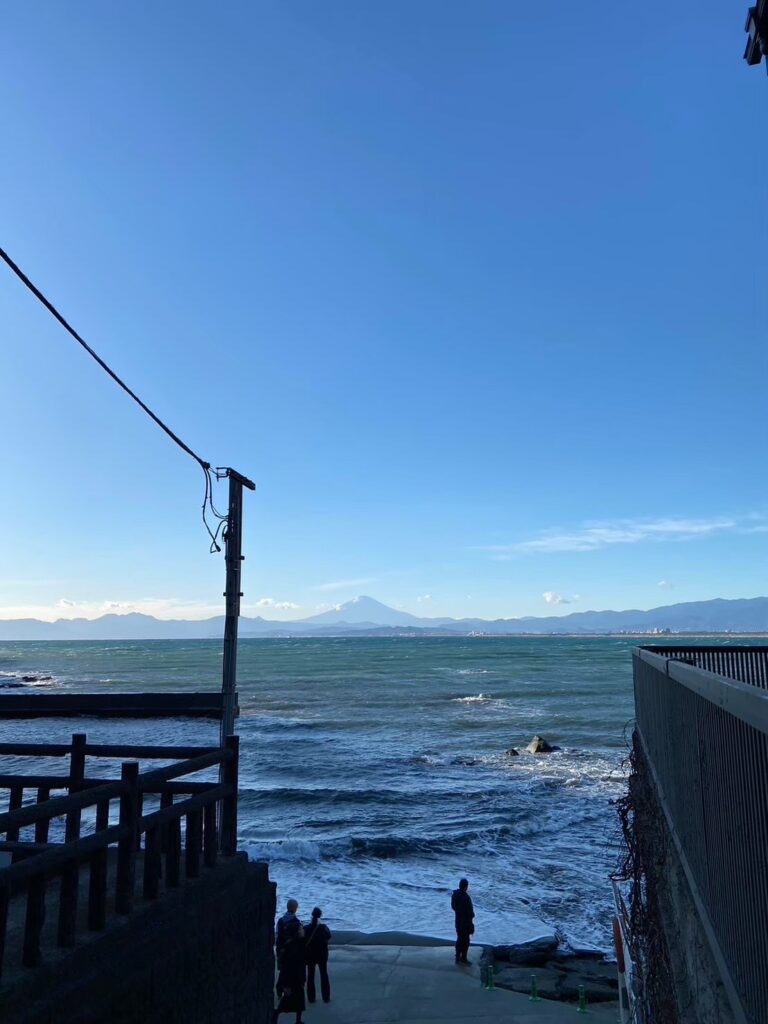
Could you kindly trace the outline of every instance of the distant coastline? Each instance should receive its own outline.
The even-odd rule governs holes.
[[[421,617],[388,606],[363,595],[329,611],[298,620],[285,621],[243,616],[240,620],[241,639],[271,638],[374,637],[493,637],[508,636],[535,637],[618,637],[659,638],[683,636],[768,637],[768,597],[730,600],[720,599],[676,604],[645,610],[571,612],[561,616],[502,618],[497,619]],[[0,620],[0,641],[192,640],[221,638],[223,631],[223,615],[201,620],[166,620],[139,613],[107,614],[96,619],[74,618],[48,622],[36,619]]]

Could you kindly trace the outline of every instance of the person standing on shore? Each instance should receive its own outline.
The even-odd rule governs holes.
[[[279,1002],[273,1013],[273,1022],[277,1022],[281,1013],[292,1012],[296,1013],[295,1024],[302,1024],[302,1014],[305,1008],[304,987],[306,978],[305,955],[305,932],[301,922],[297,916],[298,902],[290,898],[287,902],[287,912],[278,920],[275,943],[278,972],[276,987]]]
[[[297,912],[299,905],[297,901],[291,898],[287,900],[286,909],[286,913],[278,919],[276,930],[275,944],[276,959],[280,967],[281,953],[288,940],[300,931],[302,938],[304,933],[302,924],[297,916]]]
[[[460,964],[471,964],[467,956],[470,943],[470,937],[474,932],[474,910],[472,900],[467,891],[469,884],[467,878],[462,878],[459,883],[459,888],[453,891],[451,905],[455,915],[455,927],[457,937],[455,947],[455,963]]]
[[[329,954],[329,944],[331,937],[331,933],[328,927],[320,921],[322,914],[320,908],[315,907],[312,912],[312,920],[305,930],[305,948],[307,967],[307,997],[310,1003],[314,1003],[316,999],[315,978],[315,966],[319,968],[321,995],[324,1003],[330,1002],[330,985],[327,967]]]

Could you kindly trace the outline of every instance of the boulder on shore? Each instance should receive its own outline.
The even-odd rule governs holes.
[[[527,752],[532,754],[547,753],[558,750],[561,748],[549,744],[547,740],[537,735],[536,734],[526,748]]]
[[[498,945],[493,948],[495,960],[505,961],[520,966],[542,966],[555,955],[558,948],[558,939],[554,936],[545,936],[528,942],[506,945]]]

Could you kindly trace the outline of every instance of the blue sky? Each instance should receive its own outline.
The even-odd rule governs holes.
[[[247,500],[244,612],[296,618],[364,592],[421,614],[505,616],[767,594],[765,257],[768,82],[741,60],[745,3],[705,0],[696,10],[655,0],[632,7],[602,0],[554,9],[539,2],[318,2],[69,4],[45,1],[6,10],[0,51],[6,86],[0,97],[4,142],[0,174],[3,244],[92,344],[203,457],[250,474],[259,487]],[[5,494],[0,510],[0,617],[92,615],[114,608],[195,617],[220,611],[223,564],[209,554],[199,518],[203,476],[88,359],[11,275],[0,272],[0,398]]]

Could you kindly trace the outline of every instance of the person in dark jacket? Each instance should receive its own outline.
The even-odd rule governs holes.
[[[471,964],[467,957],[470,941],[470,937],[474,932],[474,912],[472,900],[468,893],[468,879],[462,878],[459,884],[459,888],[453,891],[451,905],[455,915],[455,927],[457,937],[455,947],[455,960],[457,964]]]
[[[287,902],[287,912],[278,920],[276,932],[276,953],[278,969],[276,988],[278,1003],[273,1013],[273,1022],[277,1021],[281,1013],[292,1012],[296,1013],[295,1024],[302,1024],[302,1014],[305,1008],[304,987],[306,978],[305,957],[305,931],[297,915],[298,903],[292,899]]]
[[[319,967],[321,994],[324,1003],[330,1002],[330,985],[327,967],[331,934],[329,928],[321,922],[322,912],[317,906],[312,912],[312,920],[305,930],[305,952],[307,968],[307,997],[310,1003],[314,1003],[316,999],[315,978],[315,967]]]
[[[295,899],[287,899],[286,912],[282,917],[278,919],[275,934],[275,946],[276,958],[279,966],[282,950],[288,939],[292,937],[297,931],[301,930],[303,936],[303,927],[301,922],[297,916],[297,912],[299,905]]]

